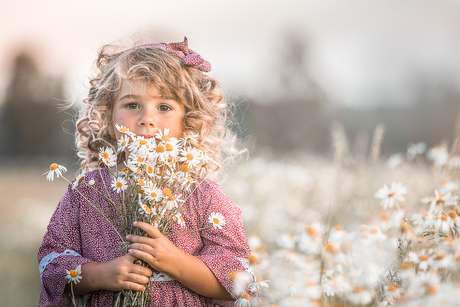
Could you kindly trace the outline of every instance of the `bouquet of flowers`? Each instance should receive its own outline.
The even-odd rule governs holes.
[[[197,135],[187,135],[180,139],[168,136],[170,130],[159,131],[153,138],[147,139],[142,136],[137,136],[125,127],[116,125],[117,130],[121,133],[121,137],[118,141],[116,151],[110,147],[101,148],[99,155],[101,162],[109,171],[112,175],[112,182],[104,184],[107,188],[116,191],[118,195],[118,200],[111,199],[104,193],[83,180],[84,174],[78,175],[73,184],[76,188],[82,182],[90,186],[108,202],[115,214],[109,214],[103,210],[101,204],[90,203],[117,232],[122,241],[122,249],[127,253],[130,243],[125,238],[125,234],[146,235],[143,231],[133,226],[133,221],[140,221],[148,223],[158,228],[161,233],[168,237],[172,223],[178,223],[185,227],[185,222],[181,214],[182,207],[187,198],[189,190],[192,185],[196,187],[201,183],[197,181],[202,171],[205,171],[210,159],[202,147],[195,147]],[[123,290],[118,293],[115,306],[143,306],[150,304],[149,285],[144,292]],[[66,171],[64,166],[53,163],[47,173],[48,180],[53,180],[55,174],[69,181],[61,174]],[[121,152],[126,158],[120,168],[117,164],[117,157]],[[69,282],[80,282],[78,278],[68,278]],[[139,260],[137,264],[145,266],[149,266]],[[73,270],[78,274],[78,270]]]

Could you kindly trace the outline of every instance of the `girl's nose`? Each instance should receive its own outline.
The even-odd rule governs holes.
[[[155,119],[154,115],[150,112],[148,111],[146,111],[142,113],[142,115],[139,120],[138,125],[140,126],[151,127],[155,127]]]

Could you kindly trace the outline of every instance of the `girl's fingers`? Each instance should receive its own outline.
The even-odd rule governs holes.
[[[136,265],[131,268],[130,273],[136,274],[148,277],[152,276],[153,272],[148,268],[140,265]]]
[[[155,257],[152,257],[154,256],[150,254],[136,249],[130,249],[129,252],[131,255],[146,262],[152,266],[154,269],[155,267],[156,266],[152,265],[155,261]]]
[[[125,281],[129,282],[133,282],[138,284],[143,285],[147,284],[149,281],[150,276],[148,277],[143,275],[135,274],[129,274],[129,276],[127,280]]]
[[[122,288],[126,290],[141,291],[141,292],[145,290],[145,286],[144,286],[141,284],[129,281],[125,281],[121,286],[122,286]]]
[[[155,227],[147,223],[137,221],[133,223],[134,226],[145,231],[146,232],[150,235],[150,237],[154,239],[159,238],[163,236],[159,230]]]

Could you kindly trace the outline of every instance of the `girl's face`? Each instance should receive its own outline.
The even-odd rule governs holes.
[[[163,98],[157,88],[153,86],[147,87],[143,84],[137,81],[131,81],[123,80],[120,92],[114,104],[112,117],[113,119],[113,124],[123,125],[138,136],[143,136],[146,138],[152,138],[161,128],[162,133],[166,127],[169,129],[169,136],[177,138],[182,137],[182,124],[185,113],[184,106],[180,103],[174,100]],[[117,139],[121,137],[120,132],[114,128]]]

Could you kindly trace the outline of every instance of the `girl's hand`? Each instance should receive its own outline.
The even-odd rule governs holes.
[[[185,254],[171,242],[167,237],[163,236],[157,228],[149,224],[142,222],[134,222],[134,226],[145,231],[150,237],[130,235],[126,236],[128,241],[133,242],[130,246],[129,254],[148,263],[152,267],[160,272],[166,273],[174,278],[179,272],[177,270],[177,265]]]
[[[107,262],[99,264],[98,272],[100,274],[98,279],[101,283],[100,288],[105,290],[116,291],[124,290],[145,291],[145,287],[144,285],[148,283],[152,272],[149,268],[134,264],[136,258],[128,254],[124,255]]]

